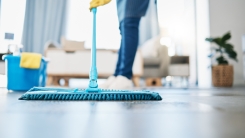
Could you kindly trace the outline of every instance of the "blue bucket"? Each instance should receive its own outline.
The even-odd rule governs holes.
[[[41,60],[41,64],[39,69],[33,69],[21,68],[20,65],[20,56],[6,55],[2,58],[5,60],[6,66],[7,84],[7,88],[8,90],[21,91],[26,91],[35,86],[40,87],[45,87],[46,83],[46,79],[47,73],[46,74],[47,63],[48,62],[43,59]]]

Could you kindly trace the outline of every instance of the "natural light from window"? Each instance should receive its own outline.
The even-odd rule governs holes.
[[[18,45],[21,44],[22,35],[24,20],[25,8],[26,0],[1,0],[1,4],[0,27],[0,52],[4,53],[7,52],[8,46],[10,44]],[[7,33],[14,34],[14,38],[10,40],[6,39],[5,38],[5,33]]]
[[[85,41],[85,45],[86,49],[91,47],[92,29],[92,14],[89,10],[89,4],[90,0],[70,0],[68,4],[67,24],[66,35],[67,39],[79,41]],[[116,4],[116,0],[113,0],[108,4],[97,9],[97,48],[102,49],[118,49],[120,45],[120,35],[118,23]]]

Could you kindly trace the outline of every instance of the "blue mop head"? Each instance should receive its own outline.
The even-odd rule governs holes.
[[[87,92],[86,89],[75,89],[55,88],[35,87],[34,87],[20,97],[19,100],[83,100],[104,101],[113,101],[117,100],[121,101],[128,100],[162,100],[161,96],[157,93],[143,90],[141,91],[120,90],[99,89],[99,91],[97,92]]]

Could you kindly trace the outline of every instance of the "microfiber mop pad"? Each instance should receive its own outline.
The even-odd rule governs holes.
[[[87,89],[73,89],[57,88],[53,88],[35,87],[31,89],[20,97],[19,100],[98,100],[98,101],[102,100],[104,101],[111,100],[115,101],[116,100],[122,101],[123,100],[162,100],[161,96],[157,93],[144,90],[134,90],[136,91],[128,90],[120,90],[102,89],[98,88],[97,79],[96,57],[96,13],[97,9],[93,8],[92,10],[94,18],[93,19],[93,42],[91,50],[92,58],[92,62],[89,77],[90,75],[90,78],[89,85]]]
[[[101,89],[97,92],[87,92],[86,89],[75,89],[55,88],[54,88],[34,87],[19,98],[19,100],[96,100],[98,101],[103,100],[108,101],[112,100],[113,101],[118,100],[122,101],[123,100],[162,100],[162,99],[158,93],[147,91],[146,90],[140,91],[120,90]]]

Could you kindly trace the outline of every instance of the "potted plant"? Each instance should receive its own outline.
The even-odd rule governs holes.
[[[213,86],[222,87],[231,87],[233,83],[233,66],[228,64],[228,58],[238,61],[237,58],[237,54],[234,50],[234,46],[231,44],[227,42],[231,37],[230,31],[221,37],[211,38],[206,38],[206,41],[213,43],[217,44],[216,45],[211,47],[212,51],[212,53],[208,56],[211,58],[216,58],[218,65],[212,65],[212,80]]]

